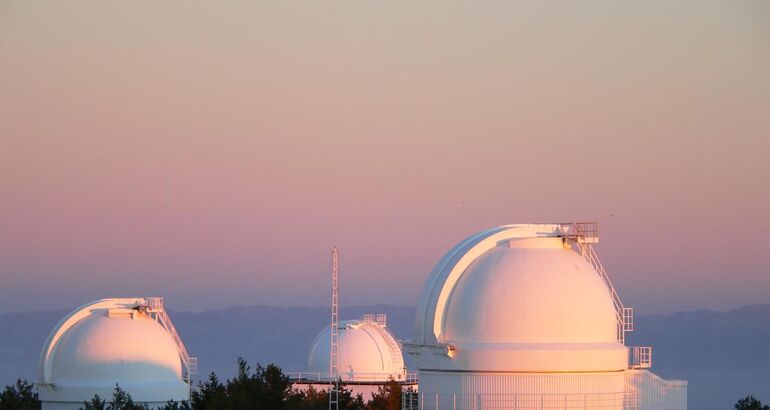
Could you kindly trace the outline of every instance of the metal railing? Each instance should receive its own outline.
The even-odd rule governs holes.
[[[607,287],[610,291],[618,323],[617,336],[618,342],[625,343],[625,332],[633,330],[633,309],[624,307],[620,298],[610,279],[608,274],[601,263],[592,245],[598,242],[598,223],[593,222],[569,223],[565,237],[574,241],[577,245],[581,254],[589,263],[599,275]]]
[[[589,244],[595,244],[599,242],[599,231],[597,222],[577,222],[571,224],[575,231],[578,237],[579,242]]]
[[[390,368],[395,369],[404,368],[403,355],[399,342],[394,339],[390,334],[384,334],[383,337],[388,345],[391,355],[391,361]]]
[[[623,324],[625,332],[630,332],[634,330],[634,319],[633,308],[629,307],[624,307],[623,314]]]
[[[399,342],[392,337],[388,331],[384,331],[382,335],[388,345],[391,355],[390,369],[402,368],[404,366],[403,359],[403,354]],[[381,327],[386,327],[387,323],[387,314],[363,314],[362,321],[376,324]]]
[[[406,372],[405,378],[404,379],[405,383],[410,384],[417,384],[418,382],[418,372]]]
[[[629,367],[633,369],[644,369],[652,367],[652,346],[629,346]]]
[[[363,314],[362,317],[362,321],[367,322],[375,323],[378,325],[382,326],[386,326],[387,324],[387,314]]]
[[[357,372],[348,374],[342,373],[337,375],[345,382],[365,382],[382,381],[387,380],[388,377],[392,377],[395,381],[407,384],[416,384],[418,380],[418,372],[409,372],[398,374],[392,374],[368,372]],[[329,374],[324,372],[300,371],[289,371],[284,374],[294,382],[306,382],[304,383],[320,382],[327,383],[330,379]]]
[[[598,393],[590,394],[575,393],[559,394],[429,394],[409,391],[404,391],[402,395],[402,410],[545,410],[638,410],[638,393],[632,392]]]
[[[147,306],[147,312],[153,316],[155,320],[169,332],[176,344],[185,369],[184,380],[191,385],[191,376],[197,373],[198,363],[196,357],[191,357],[188,352],[177,331],[170,318],[165,310],[162,297],[148,297],[143,299]]]

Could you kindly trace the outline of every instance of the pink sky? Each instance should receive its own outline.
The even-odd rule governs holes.
[[[599,220],[603,236],[598,251],[626,303],[645,313],[770,303],[770,256],[764,240],[770,231],[770,45],[770,2],[566,2],[556,5],[430,1],[238,2],[227,6],[206,2],[1,2],[0,16],[0,312],[70,307],[107,296],[163,295],[172,309],[199,309],[239,304],[320,305],[328,303],[328,251],[335,244],[343,252],[343,304],[385,303],[414,305],[425,276],[448,248],[473,232],[504,223]]]

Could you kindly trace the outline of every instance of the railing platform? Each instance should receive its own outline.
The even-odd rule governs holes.
[[[344,383],[382,383],[390,376],[397,382],[407,385],[417,384],[418,380],[418,372],[407,372],[404,374],[391,375],[380,373],[364,373],[360,372],[352,374],[338,374]],[[284,373],[293,383],[328,383],[331,379],[328,373],[324,372],[300,371],[289,371]]]
[[[638,393],[632,392],[599,393],[535,394],[431,394],[409,391],[404,391],[402,395],[402,410],[480,410],[495,409],[520,410],[638,410]]]
[[[625,341],[625,333],[633,330],[633,309],[624,307],[620,298],[592,245],[598,243],[599,239],[598,234],[598,223],[594,222],[578,222],[562,224],[563,238],[575,243],[581,254],[600,276],[610,292],[616,312],[617,322],[617,340],[623,344]]]
[[[629,367],[632,369],[647,369],[652,367],[652,346],[629,346]]]
[[[164,307],[164,302],[162,297],[145,297],[144,302],[147,313],[151,314],[154,319],[169,332],[176,344],[185,369],[185,373],[183,377],[186,382],[191,385],[192,375],[197,374],[198,366],[197,358],[190,356],[176,329],[166,311]]]

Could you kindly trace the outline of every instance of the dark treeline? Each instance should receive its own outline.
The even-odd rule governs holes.
[[[25,380],[17,380],[15,385],[6,386],[4,390],[0,395],[0,410],[38,410],[41,408],[37,393],[34,389],[33,384],[29,383]]]
[[[247,409],[260,410],[328,410],[328,393],[326,389],[317,390],[312,387],[304,391],[297,390],[280,368],[272,364],[264,367],[258,364],[253,372],[244,359],[238,358],[238,375],[222,383],[213,372],[205,382],[200,382],[192,392],[190,400],[183,402],[170,401],[160,408],[164,410],[238,410]],[[361,394],[355,395],[342,384],[339,393],[339,408],[345,410],[401,410],[401,386],[391,379],[377,390],[367,402]],[[20,380],[13,386],[7,386],[0,396],[0,410],[37,410],[41,408],[33,384]],[[134,402],[129,392],[122,390],[117,384],[112,397],[106,398],[95,396],[89,401],[83,403],[82,410],[148,410],[145,404]]]
[[[738,401],[734,406],[736,410],[770,410],[770,406],[766,405],[762,405],[762,403],[752,395],[751,395]]]

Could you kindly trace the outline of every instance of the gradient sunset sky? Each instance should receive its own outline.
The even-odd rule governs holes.
[[[751,303],[770,303],[770,1],[600,1],[540,2],[356,1],[130,2],[0,2],[0,312],[74,307],[101,297],[163,295],[171,309],[205,309],[237,304],[326,305],[329,298],[329,250],[335,244],[342,250],[342,305],[381,303],[414,305],[425,277],[447,249],[473,232],[505,223],[599,220],[602,240],[597,249],[626,304],[645,314],[697,308],[725,309]]]

